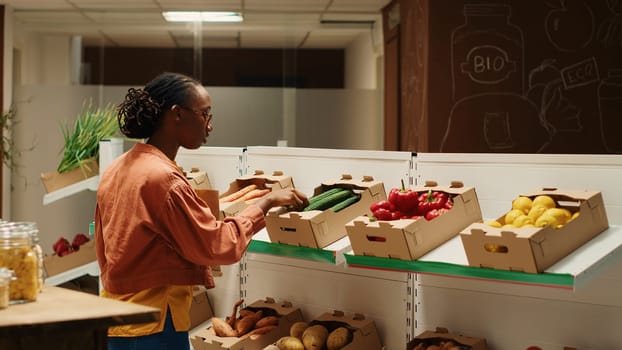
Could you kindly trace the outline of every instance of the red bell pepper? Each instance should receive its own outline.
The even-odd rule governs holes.
[[[79,250],[80,246],[86,243],[90,240],[86,235],[82,233],[78,233],[73,239],[71,245],[74,250]]]
[[[387,221],[392,220],[392,214],[393,212],[385,208],[378,208],[374,211],[372,211],[373,216],[378,220],[382,220]]]
[[[372,213],[378,209],[382,208],[386,209],[390,211],[394,211],[397,209],[396,208],[393,203],[390,202],[386,200],[381,200],[376,202],[375,202],[370,205],[370,210]]]
[[[427,192],[423,192],[419,197],[418,209],[419,213],[423,215],[428,212],[434,209],[439,209],[443,208],[446,203],[448,199],[448,195],[444,192],[440,191],[434,191],[430,190]]]
[[[393,188],[389,193],[388,200],[395,205],[396,208],[403,213],[412,214],[416,212],[418,205],[418,196],[417,192],[410,189],[406,189],[403,179],[401,181],[401,188]]]
[[[401,218],[403,214],[396,208],[394,204],[386,200],[383,200],[372,203],[370,206],[370,210],[375,218],[379,220],[383,220],[388,221],[393,220],[397,220]]]
[[[425,219],[429,221],[441,215],[442,215],[448,211],[448,209],[444,208],[440,208],[438,209],[433,209],[429,211],[425,214]]]

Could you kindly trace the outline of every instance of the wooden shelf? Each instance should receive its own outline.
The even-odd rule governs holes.
[[[45,194],[43,198],[43,205],[47,205],[56,201],[80,192],[87,190],[93,191],[97,191],[99,181],[99,177],[97,175],[84,180],[73,184],[58,190]]]

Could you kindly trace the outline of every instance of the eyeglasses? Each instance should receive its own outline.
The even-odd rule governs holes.
[[[194,109],[183,106],[178,106],[181,108],[192,112],[198,115],[201,115],[206,121],[210,121],[213,117],[213,115],[211,112],[211,107],[206,108],[208,109],[202,110]]]

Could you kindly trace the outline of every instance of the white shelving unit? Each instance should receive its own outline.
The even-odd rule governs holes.
[[[491,350],[522,350],[533,344],[551,350],[572,346],[582,350],[603,350],[622,349],[622,341],[616,330],[622,328],[622,234],[622,187],[618,182],[622,175],[622,157],[594,155],[412,154],[397,152],[286,148],[273,147],[223,148],[203,147],[194,151],[181,150],[177,163],[186,168],[196,167],[207,172],[215,188],[225,190],[234,178],[260,169],[268,172],[279,170],[293,178],[296,187],[308,194],[321,182],[349,173],[354,177],[370,175],[384,183],[386,191],[403,181],[411,185],[432,179],[442,184],[457,180],[475,188],[485,218],[497,217],[508,209],[512,199],[520,193],[541,187],[597,190],[603,192],[610,228],[541,274],[485,269],[469,266],[458,236],[416,261],[410,261],[356,256],[352,254],[347,237],[324,249],[297,247],[270,242],[265,230],[256,235],[241,263],[224,267],[224,276],[217,279],[217,288],[209,292],[216,316],[226,315],[234,301],[241,297],[248,301],[270,297],[289,301],[301,307],[307,319],[330,310],[361,313],[375,320],[386,350],[403,350],[407,342],[420,332],[442,326],[453,332],[486,338]]]
[[[47,205],[59,200],[66,198],[83,191],[97,191],[99,180],[99,174],[79,182],[70,185],[55,191],[48,193],[43,196],[43,205]],[[96,260],[89,263],[69,270],[56,275],[45,278],[45,284],[54,286],[59,285],[85,275],[99,276],[100,271]],[[124,152],[123,148],[124,144],[122,139],[115,138],[101,140],[99,144],[99,173],[101,174],[111,161],[120,155]]]
[[[96,191],[98,186],[99,180],[99,175],[94,176],[55,191],[48,193],[43,196],[43,204],[47,205],[56,201],[64,198],[69,197],[77,193],[88,190],[92,191]]]
[[[100,272],[99,267],[97,261],[93,261],[89,263],[69,270],[68,270],[56,275],[45,278],[45,284],[55,286],[62,284],[82,276],[88,275],[96,277],[99,276]]]

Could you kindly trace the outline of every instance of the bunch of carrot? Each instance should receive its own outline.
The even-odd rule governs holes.
[[[236,201],[241,200],[248,204],[252,203],[256,201],[271,191],[269,188],[263,189],[254,184],[250,184],[230,194],[224,196],[220,198],[220,202],[232,202]]]

